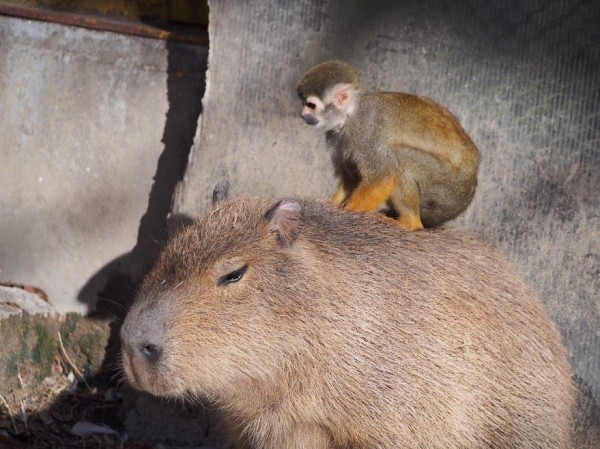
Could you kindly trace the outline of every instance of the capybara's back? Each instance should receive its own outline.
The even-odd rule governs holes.
[[[312,201],[247,199],[225,202],[172,240],[144,282],[122,328],[124,370],[133,386],[163,396],[208,398],[221,408],[239,448],[269,449],[514,448],[570,448],[570,423],[574,396],[566,356],[558,335],[538,298],[497,254],[459,232],[441,229],[409,233],[375,216],[354,214]]]

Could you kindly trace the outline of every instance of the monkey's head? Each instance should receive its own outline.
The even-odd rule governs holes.
[[[360,88],[360,78],[357,71],[349,64],[339,61],[329,61],[318,65],[309,70],[298,84],[297,92],[303,103],[302,116],[306,123],[327,130],[334,130],[342,128],[346,119],[354,110],[355,100]]]

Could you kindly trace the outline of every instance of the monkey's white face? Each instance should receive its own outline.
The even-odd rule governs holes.
[[[302,113],[302,117],[306,122],[307,124],[315,126],[318,128],[322,128],[324,126],[323,113],[325,110],[325,106],[319,98],[315,96],[308,96],[304,102]]]
[[[347,117],[352,114],[354,110],[356,89],[352,85],[344,84],[338,84],[327,90],[323,99],[313,95],[306,98],[303,103],[302,116],[306,123],[327,130],[340,131],[344,125]]]

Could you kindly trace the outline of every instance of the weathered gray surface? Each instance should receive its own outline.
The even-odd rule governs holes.
[[[87,312],[108,279],[116,273],[136,274],[143,270],[152,246],[152,239],[164,239],[165,218],[170,208],[170,200],[175,184],[182,176],[200,110],[207,49],[0,16],[0,229],[0,280],[29,283],[44,288],[57,310]],[[133,257],[128,252],[135,246]]]
[[[473,204],[456,223],[472,230],[500,249],[541,295],[565,339],[575,371],[596,397],[600,397],[600,184],[600,3],[587,1],[490,2],[458,1],[304,1],[280,3],[276,1],[250,2],[232,0],[211,2],[210,31],[211,40],[210,67],[199,141],[195,144],[183,187],[177,196],[176,212],[193,216],[208,208],[213,185],[224,176],[231,180],[233,195],[297,195],[327,198],[334,188],[323,136],[306,126],[299,117],[300,105],[294,86],[304,72],[314,64],[333,58],[345,59],[361,70],[367,88],[406,91],[428,96],[449,107],[456,114],[481,150],[480,185]]]
[[[59,314],[51,305],[36,294],[20,288],[0,286],[0,320],[14,315],[22,317],[23,313],[29,315],[55,316]]]
[[[107,320],[88,319],[74,313],[59,316],[55,314],[45,316],[41,314],[31,315],[26,313],[0,320],[0,390],[0,394],[13,403],[18,403],[23,399],[36,399],[38,394],[48,394],[48,382],[57,381],[66,381],[66,375],[60,361],[67,353],[70,360],[84,376],[89,377],[101,368],[109,335],[109,324]],[[65,369],[72,369],[65,360]],[[59,336],[65,351],[60,348]],[[54,377],[53,381],[47,378]]]

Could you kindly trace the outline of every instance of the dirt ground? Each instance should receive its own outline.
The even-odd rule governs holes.
[[[168,412],[174,405],[165,404],[154,406],[148,400],[140,403],[138,399],[139,394],[128,389],[117,381],[100,375],[81,381],[65,363],[57,360],[53,374],[34,387],[23,384],[17,401],[15,395],[0,398],[0,449],[76,449],[98,448],[115,449],[151,449],[206,448],[210,446],[185,444],[158,438],[147,430],[168,427],[175,433],[182,432],[194,433],[191,429],[185,430],[194,421],[186,418],[181,419]],[[138,416],[138,422],[131,421],[131,416]],[[133,436],[128,435],[128,430],[133,431]],[[206,438],[196,438],[200,443]],[[130,429],[125,428],[128,421]]]
[[[72,381],[64,373],[45,380],[47,389],[45,393],[24,398],[20,403],[5,404],[0,414],[0,448],[38,448],[42,449],[69,448],[150,448],[151,446],[127,440],[123,436],[123,426],[119,417],[122,400],[122,395],[112,387],[105,389],[90,385],[90,388],[76,381]],[[81,423],[90,423],[101,424],[96,428],[87,428]],[[108,433],[91,433],[91,430],[103,431]]]

